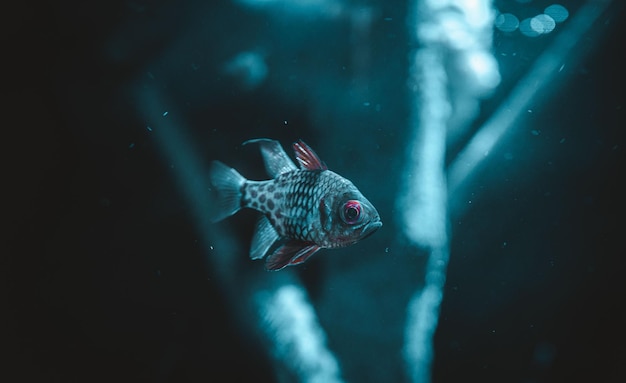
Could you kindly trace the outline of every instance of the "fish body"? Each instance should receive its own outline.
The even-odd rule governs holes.
[[[266,139],[254,139],[245,143],[259,143],[267,171],[273,179],[262,181],[247,180],[235,170],[218,161],[213,161],[211,169],[211,182],[218,194],[217,207],[214,221],[218,221],[236,213],[240,208],[251,208],[262,213],[257,223],[250,250],[250,258],[255,259],[263,258],[276,243],[280,244],[266,259],[266,268],[271,271],[302,263],[322,248],[335,248],[349,246],[370,235],[382,226],[379,215],[374,207],[349,180],[328,169],[311,148],[301,140],[293,144],[299,168],[291,161],[277,141]]]

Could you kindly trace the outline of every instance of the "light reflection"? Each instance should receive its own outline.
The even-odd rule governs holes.
[[[336,0],[235,0],[233,1],[249,8],[269,10],[275,14],[279,13],[300,14],[315,15],[315,14],[335,17],[341,14],[345,7],[342,1]]]
[[[255,296],[255,301],[261,314],[262,326],[273,340],[271,346],[274,357],[283,362],[289,374],[295,376],[296,381],[314,383],[341,383],[339,364],[332,353],[326,348],[326,335],[318,321],[313,307],[307,298],[305,290],[298,285],[286,284],[273,291],[259,291]]]
[[[520,22],[517,16],[511,13],[500,13],[496,18],[493,25],[500,31],[509,33],[514,31],[519,28],[520,33],[528,37],[537,37],[552,32],[555,28],[557,23],[561,23],[569,17],[569,13],[564,6],[557,4],[553,4],[545,8],[544,12],[535,16],[524,19]]]
[[[408,143],[406,184],[397,200],[404,235],[414,246],[426,249],[428,256],[424,285],[415,291],[408,306],[403,353],[408,377],[412,383],[427,383],[431,381],[431,369],[434,356],[433,339],[437,326],[449,254],[448,217],[445,155],[447,138],[452,126],[463,128],[475,115],[479,99],[490,92],[501,81],[497,63],[491,52],[491,44],[495,13],[490,0],[475,1],[471,0],[414,0],[410,6],[409,31],[419,48],[410,54],[409,85],[412,99],[410,126],[413,131]]]
[[[479,50],[469,51],[465,56],[465,65],[468,69],[467,74],[473,81],[468,82],[468,87],[472,87],[477,95],[489,94],[500,83],[501,79],[497,62],[491,53]]]
[[[472,138],[448,168],[448,179],[449,201],[454,205],[450,208],[455,216],[461,215],[467,206],[465,197],[470,193],[468,187],[471,177],[476,173],[477,169],[491,153],[494,148],[503,138],[509,129],[515,126],[516,121],[528,107],[530,100],[539,105],[550,92],[554,92],[557,87],[557,79],[562,79],[558,74],[566,61],[575,63],[578,56],[574,53],[582,54],[583,50],[575,51],[576,44],[586,35],[590,33],[594,24],[611,2],[607,1],[591,1],[582,7],[570,21],[566,29],[556,36],[554,41],[535,62],[524,78],[522,78],[504,101]],[[521,31],[524,23],[525,19],[520,25]]]

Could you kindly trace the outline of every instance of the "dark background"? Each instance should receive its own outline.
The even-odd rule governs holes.
[[[302,19],[300,27],[273,24],[267,18],[223,1],[214,3],[157,1],[148,3],[88,2],[11,4],[3,12],[3,158],[5,201],[1,264],[3,380],[16,382],[119,381],[272,381],[270,358],[240,328],[240,322],[214,276],[190,208],[174,179],[172,166],[160,152],[132,88],[159,89],[185,119],[189,135],[206,162],[219,158],[253,178],[264,177],[257,152],[238,146],[249,137],[268,136],[288,143],[302,136],[332,168],[356,182],[379,210],[386,226],[362,248],[341,250],[342,257],[318,256],[293,272],[303,279],[348,381],[402,381],[401,339],[406,301],[419,282],[424,260],[406,256],[395,217],[394,197],[402,180],[402,149],[407,133],[405,4],[378,5],[379,14],[397,21],[373,24],[369,67],[351,68],[346,47],[355,42],[344,22]],[[477,177],[471,207],[452,221],[453,240],[445,294],[436,338],[433,382],[449,382],[461,380],[533,382],[579,381],[620,382],[626,378],[624,246],[623,241],[625,92],[623,7],[614,6],[598,27],[604,30],[578,43],[589,54],[565,66],[566,79],[550,97],[535,104]],[[550,41],[495,35],[496,53],[516,47],[519,61],[500,61],[503,83],[492,99],[486,100],[479,120],[484,120]],[[267,60],[272,72],[262,86],[251,91],[218,70],[220,62],[257,44],[271,47]],[[255,215],[243,213],[228,226],[245,248]],[[260,263],[246,260],[245,253],[239,255],[250,272],[264,272]],[[384,105],[378,115],[361,107],[367,100]]]

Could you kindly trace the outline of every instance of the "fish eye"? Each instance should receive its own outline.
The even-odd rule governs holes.
[[[358,223],[362,217],[361,212],[362,214],[362,207],[359,201],[353,200],[348,200],[343,206],[341,210],[341,217],[344,222],[351,225]]]

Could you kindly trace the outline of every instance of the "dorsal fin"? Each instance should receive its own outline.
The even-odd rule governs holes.
[[[300,165],[301,169],[312,170],[326,170],[328,169],[325,163],[321,161],[315,152],[302,140],[299,140],[293,144],[293,147],[297,160]]]
[[[242,144],[245,145],[251,143],[259,143],[267,172],[273,178],[281,174],[298,169],[285,152],[279,142],[274,140],[262,138],[248,140]]]

